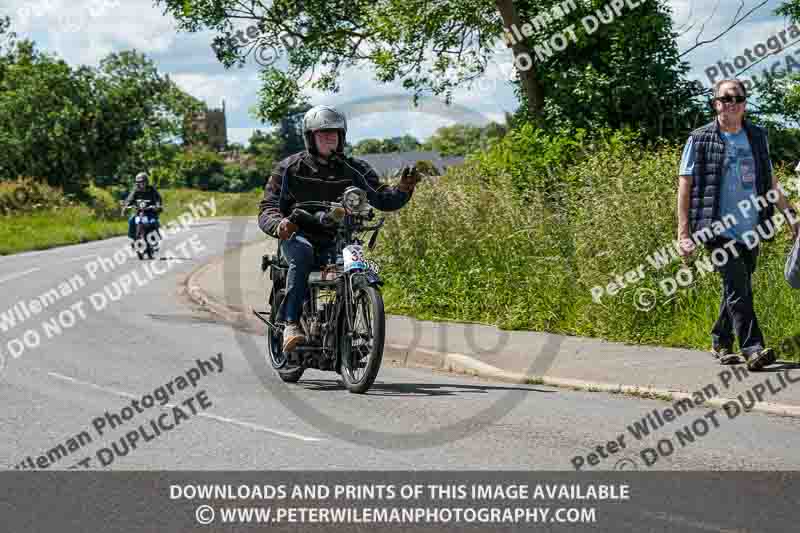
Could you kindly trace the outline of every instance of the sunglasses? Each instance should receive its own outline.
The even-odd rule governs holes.
[[[728,104],[734,102],[738,104],[746,101],[746,97],[741,95],[731,96],[733,95],[726,95],[724,96],[715,98],[715,100],[719,101],[723,103]]]

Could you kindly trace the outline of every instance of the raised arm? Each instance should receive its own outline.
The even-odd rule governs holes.
[[[391,187],[381,183],[377,174],[373,168],[365,161],[358,159],[353,159],[352,162],[345,161],[345,164],[351,168],[354,174],[354,182],[366,191],[369,203],[374,207],[382,211],[393,211],[402,208],[410,199],[413,194],[413,186],[406,186],[401,183],[400,185]]]

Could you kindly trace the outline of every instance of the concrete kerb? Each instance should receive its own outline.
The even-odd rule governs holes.
[[[536,384],[582,391],[610,393],[649,399],[657,399],[670,402],[686,398],[691,400],[693,396],[688,392],[641,385],[626,385],[547,376],[536,376],[506,371],[464,354],[435,351],[417,347],[411,350],[401,345],[385,344],[384,358],[405,367],[429,369],[516,384]],[[192,301],[220,318],[226,323],[248,332],[262,334],[266,332],[264,324],[254,317],[250,309],[238,309],[217,300],[208,294],[197,281],[206,271],[223,263],[226,256],[240,253],[242,248],[253,243],[245,243],[196,268],[186,277],[183,283],[186,292]],[[795,418],[800,418],[800,406],[768,402],[756,402],[750,411]],[[720,397],[708,399],[704,405],[722,408],[725,403],[736,399]]]
[[[254,317],[251,319],[245,309],[238,309],[224,302],[219,301],[204,290],[198,281],[205,272],[224,263],[226,257],[235,253],[240,253],[242,248],[253,243],[244,243],[220,256],[213,258],[205,264],[199,266],[190,272],[181,284],[185,292],[193,302],[220,318],[226,323],[254,332],[262,333],[263,324]]]

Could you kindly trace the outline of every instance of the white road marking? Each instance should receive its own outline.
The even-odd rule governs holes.
[[[41,270],[42,269],[38,268],[33,268],[25,271],[12,274],[2,278],[0,278],[0,284],[16,279],[23,277],[31,273]]]
[[[100,255],[98,254],[93,254],[89,255],[86,255],[66,260],[61,263],[62,264],[70,263],[88,259],[95,259]]]
[[[277,430],[265,427],[260,425],[242,421],[209,413],[198,412],[195,416],[199,416],[220,422],[230,424],[257,431],[308,442],[317,442],[325,440],[320,438],[310,437],[294,433]],[[142,395],[136,395],[87,382],[78,379],[53,372],[48,372],[49,375],[55,378],[96,389],[108,393],[130,399],[139,399]],[[163,407],[177,407],[174,404],[166,403]]]

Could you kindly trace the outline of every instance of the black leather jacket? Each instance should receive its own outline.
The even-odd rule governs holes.
[[[366,191],[370,205],[381,211],[392,211],[402,208],[409,200],[413,193],[400,190],[380,183],[379,177],[367,162],[359,159],[342,156],[333,158],[327,166],[304,150],[287,158],[276,164],[266,185],[259,212],[259,227],[268,235],[277,238],[277,229],[281,220],[291,214],[292,207],[296,202],[313,201],[338,201],[345,189],[351,186],[356,186]],[[310,234],[309,239],[320,242],[327,240],[327,236]],[[284,189],[284,173],[286,186]]]
[[[142,192],[134,188],[125,201],[124,205],[127,206],[135,205],[138,200],[149,200],[152,205],[157,205],[162,206],[162,199],[156,188],[149,184]],[[159,208],[154,212],[159,213],[163,210]]]

